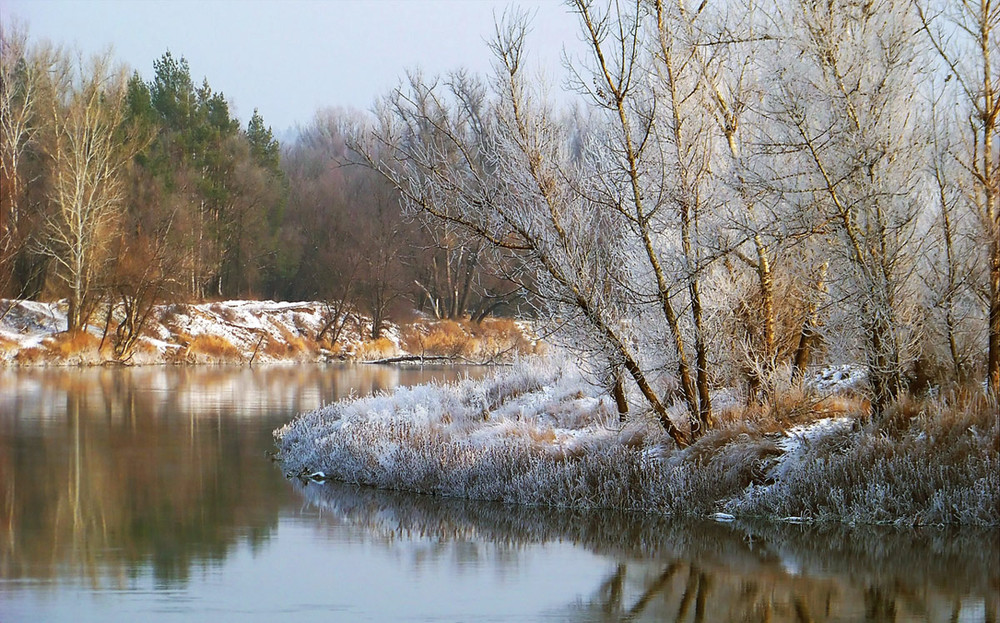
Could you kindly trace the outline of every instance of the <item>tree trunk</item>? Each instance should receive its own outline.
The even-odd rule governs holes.
[[[872,416],[880,420],[885,414],[887,409],[897,398],[902,385],[898,348],[895,342],[894,330],[896,325],[889,316],[890,310],[870,310],[867,315],[870,319],[867,330],[868,350],[868,379],[872,394],[871,405]]]
[[[702,324],[702,311],[698,280],[693,274],[690,278],[689,290],[691,294],[692,314],[695,327],[695,342],[697,373],[697,384],[699,405],[698,418],[698,426],[692,430],[692,436],[697,437],[712,429],[714,422],[710,392],[710,382],[708,372],[708,352]]]
[[[76,293],[72,292],[69,298],[67,318],[67,331],[71,331],[75,329],[79,328],[79,318],[80,314],[79,303],[78,304]]]
[[[808,304],[806,317],[803,321],[798,343],[794,356],[792,378],[796,382],[802,379],[810,362],[811,356],[818,334],[819,321],[818,312],[821,294],[826,290],[825,279],[828,268],[828,263],[824,263],[820,268],[813,295],[811,296]]]
[[[987,378],[988,390],[995,401],[1000,401],[1000,223],[995,222],[991,247],[990,268],[990,287],[989,330],[987,368]]]
[[[995,16],[990,14],[989,5],[985,0],[981,4],[979,43],[983,64],[983,103],[981,112],[983,127],[982,170],[980,175],[985,193],[986,224],[984,228],[990,239],[989,248],[989,316],[987,370],[987,383],[989,392],[995,401],[1000,401],[1000,208],[997,204],[1000,180],[994,172],[993,147],[998,113],[991,60],[994,49],[991,39]]]
[[[626,422],[629,411],[629,407],[625,391],[624,382],[621,366],[613,363],[611,371],[613,384],[612,392],[616,405],[620,422]]]
[[[774,369],[776,362],[777,354],[774,305],[773,280],[767,248],[764,244],[759,234],[754,236],[755,247],[757,251],[757,271],[762,303],[763,342],[762,349],[763,368],[761,381],[766,397],[770,398],[774,391]]]

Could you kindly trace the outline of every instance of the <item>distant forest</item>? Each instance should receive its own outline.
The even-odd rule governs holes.
[[[348,142],[366,123],[362,113],[333,110],[319,112],[290,145],[281,146],[257,110],[243,128],[222,92],[192,78],[186,59],[167,53],[154,62],[151,81],[114,63],[109,55],[85,58],[51,44],[31,44],[23,30],[2,31],[2,196],[0,200],[0,298],[68,298],[71,328],[80,328],[108,303],[139,311],[157,302],[249,298],[325,301],[372,317],[375,338],[390,315],[421,309],[439,318],[475,317],[514,310],[519,289],[484,270],[485,255],[473,244],[449,232],[447,226],[405,214],[394,185],[353,156]]]

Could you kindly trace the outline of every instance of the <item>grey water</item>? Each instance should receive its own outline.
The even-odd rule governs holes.
[[[272,431],[301,412],[344,397],[418,383],[488,373],[483,369],[299,365],[255,368],[189,367],[0,369],[0,623],[39,621],[766,621],[997,621],[1000,610],[1000,534],[995,530],[787,525],[765,522],[684,522],[658,516],[516,507],[378,491],[331,483],[320,485],[287,479],[266,454],[273,449]]]

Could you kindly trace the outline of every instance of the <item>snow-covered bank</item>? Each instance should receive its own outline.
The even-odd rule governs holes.
[[[850,412],[834,419],[818,414],[787,429],[738,419],[711,432],[687,449],[677,451],[653,423],[636,420],[620,426],[611,399],[598,395],[573,369],[541,365],[523,365],[487,380],[399,389],[389,394],[340,402],[302,416],[274,433],[286,473],[441,496],[577,508],[616,508],[678,515],[760,517],[793,521],[837,521],[869,523],[1000,525],[1000,427],[992,407],[975,397],[961,407],[932,402],[915,414],[899,413],[886,428],[856,421]]]
[[[477,325],[467,322],[439,322],[419,317],[405,327],[387,323],[378,341],[370,338],[370,320],[352,313],[334,323],[331,309],[320,302],[226,301],[213,303],[157,305],[152,311],[135,345],[124,357],[115,357],[113,342],[120,314],[116,309],[106,330],[106,313],[96,314],[83,333],[65,334],[67,305],[63,303],[0,300],[0,365],[90,365],[119,360],[132,364],[203,363],[246,364],[250,363],[311,362],[346,359],[363,361],[405,355],[443,357],[478,363],[490,363],[538,349],[538,344],[525,325],[506,320],[488,319]]]

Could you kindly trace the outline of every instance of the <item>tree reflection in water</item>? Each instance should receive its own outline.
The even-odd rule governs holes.
[[[614,569],[585,602],[570,604],[554,617],[582,621],[795,621],[996,621],[1000,602],[1000,533],[985,530],[804,525],[739,521],[728,523],[680,521],[666,517],[509,506],[388,492],[333,483],[321,485],[300,483],[295,486],[311,505],[323,510],[327,529],[339,529],[343,523],[353,524],[386,543],[420,534],[438,545],[420,555],[458,556],[467,543],[490,543],[501,550],[513,550],[544,542],[569,541],[615,561]]]
[[[271,431],[301,412],[353,393],[359,395],[434,378],[483,373],[479,370],[412,370],[378,366],[338,366],[300,365],[251,369],[235,367],[166,367],[63,369],[0,369],[0,579],[82,579],[93,587],[122,588],[137,574],[150,570],[158,587],[185,584],[194,569],[221,562],[238,542],[260,548],[276,529],[282,504],[296,504],[282,476],[264,456],[273,446]]]
[[[23,585],[57,593],[66,583],[106,588],[133,587],[137,576],[151,576],[157,589],[189,585],[200,569],[220,564],[242,543],[258,548],[273,538],[283,517],[302,506],[298,491],[321,512],[313,525],[333,533],[350,526],[351,538],[384,542],[391,557],[420,557],[415,566],[436,560],[461,565],[486,560],[501,574],[523,563],[522,552],[543,543],[571,542],[607,560],[607,574],[578,600],[543,616],[569,621],[851,621],[997,621],[1000,586],[1000,536],[995,531],[871,528],[736,523],[689,523],[662,517],[515,507],[373,491],[342,485],[290,485],[263,454],[273,448],[271,431],[301,411],[344,396],[428,380],[442,373],[389,368],[297,366],[285,368],[151,368],[72,370],[0,370],[0,579],[9,580],[15,598]],[[402,539],[417,546],[396,547]]]

